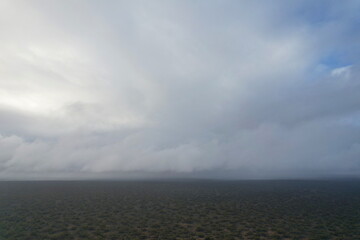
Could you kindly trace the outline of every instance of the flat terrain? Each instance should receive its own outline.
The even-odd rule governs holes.
[[[129,239],[294,239],[360,239],[360,181],[146,181],[77,181],[71,182],[42,181],[38,182],[0,182],[0,239],[9,240],[84,239],[108,239],[112,240]]]

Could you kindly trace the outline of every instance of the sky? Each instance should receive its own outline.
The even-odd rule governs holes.
[[[155,177],[230,178],[234,179],[360,177],[360,1],[304,0],[291,1],[261,0],[224,1],[212,0],[139,0],[115,1],[87,0],[65,1],[43,0],[0,0],[0,179],[140,178]]]

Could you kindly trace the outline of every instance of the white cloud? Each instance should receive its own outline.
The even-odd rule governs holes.
[[[335,77],[341,77],[346,79],[350,77],[351,69],[351,65],[348,66],[336,68],[331,71],[331,75]]]

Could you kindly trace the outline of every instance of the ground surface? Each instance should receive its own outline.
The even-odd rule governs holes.
[[[79,182],[0,182],[0,239],[8,240],[51,239],[108,239],[112,240],[127,239],[294,239],[360,239],[360,181],[153,181],[149,182],[101,181],[81,181]]]

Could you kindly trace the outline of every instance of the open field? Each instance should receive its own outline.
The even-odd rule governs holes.
[[[146,181],[86,181],[62,182],[40,181],[38,182],[0,182],[0,240],[57,239],[109,239],[114,240],[125,239],[293,239],[360,239],[360,181]]]

